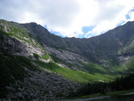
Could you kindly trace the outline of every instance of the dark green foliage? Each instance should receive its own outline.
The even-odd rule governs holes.
[[[35,70],[36,68],[33,64],[32,66],[31,60],[27,58],[20,56],[15,56],[11,55],[4,51],[0,51],[1,55],[0,53],[0,98],[4,98],[8,93],[8,89],[7,91],[6,86],[8,86],[12,84],[13,82],[14,84],[14,80],[21,80],[21,82],[24,78],[25,77],[27,76],[27,72],[23,69],[26,68],[27,68],[31,70]]]
[[[103,69],[105,68],[101,66],[94,63],[87,63],[89,64],[84,64],[83,68],[87,70],[90,74],[99,73],[103,74],[106,73],[106,69]]]
[[[38,54],[34,53],[33,54],[36,59],[39,59],[40,56]]]
[[[94,81],[107,80],[108,81],[112,79],[111,75],[108,74],[113,72],[113,74],[119,73],[119,72],[127,74],[126,73],[129,73],[134,70],[133,66],[134,66],[134,62],[133,61],[131,61],[130,62],[125,64],[126,67],[129,69],[124,68],[124,66],[120,66],[120,62],[119,59],[120,57],[119,56],[124,56],[123,58],[126,58],[128,55],[130,58],[134,56],[133,50],[133,39],[134,39],[134,35],[133,36],[134,28],[133,27],[134,26],[134,22],[125,24],[125,25],[114,29],[104,34],[93,38],[88,38],[88,39],[77,39],[77,38],[61,38],[62,37],[56,36],[50,33],[45,28],[35,23],[30,23],[30,24],[17,24],[17,23],[12,23],[7,21],[1,21],[1,23],[2,23],[0,27],[0,49],[5,49],[3,48],[4,46],[2,42],[4,42],[4,38],[5,36],[9,38],[10,37],[11,38],[11,35],[12,37],[15,37],[15,38],[12,38],[12,40],[15,40],[16,37],[18,39],[32,45],[38,47],[43,50],[43,48],[40,45],[42,45],[44,47],[46,45],[47,47],[54,48],[62,53],[65,49],[66,51],[72,52],[81,56],[86,60],[92,62],[92,63],[84,64],[83,68],[79,70],[78,69],[82,67],[77,67],[77,66],[80,66],[77,63],[75,64],[68,63],[66,61],[62,60],[59,58],[60,55],[59,54],[56,56],[52,54],[50,55],[55,62],[44,63],[44,62],[39,61],[39,58],[42,58],[46,60],[49,59],[49,55],[47,54],[47,55],[39,56],[38,54],[35,53],[33,55],[38,60],[34,61],[29,59],[21,56],[14,56],[9,54],[7,52],[3,51],[0,52],[0,98],[7,95],[8,92],[8,90],[6,89],[6,86],[10,85],[14,83],[14,80],[23,80],[27,76],[27,73],[24,68],[27,68],[31,70],[38,69],[32,64],[32,62],[35,62],[37,66],[43,67],[43,68],[50,70],[52,72],[60,74],[62,76],[74,82],[78,82],[78,83],[87,83],[87,82],[91,82],[79,89],[73,96],[82,96],[82,95],[94,94],[94,93],[106,93],[110,91],[133,89],[134,87],[134,81],[133,80],[134,75],[131,75],[129,77],[122,78],[117,78],[115,81],[112,82],[109,82],[110,83],[96,82],[96,83],[90,83]],[[55,62],[64,64],[71,68],[71,67],[77,67],[77,70],[73,70],[62,67],[56,64]],[[4,32],[5,31],[4,28],[5,25],[8,28],[8,31]],[[79,71],[82,70],[84,68],[84,70],[87,70],[88,72]],[[102,66],[99,66],[103,64],[108,70]],[[83,64],[81,60],[80,62],[77,62],[83,65]],[[109,68],[114,66],[115,68]],[[4,26],[2,26],[2,24],[4,24]],[[116,68],[117,67],[120,66],[119,68]],[[122,54],[119,54],[121,52]],[[38,43],[40,43],[40,45]],[[6,37],[5,40],[6,40]]]
[[[111,67],[111,70],[115,72],[112,73],[124,75],[128,75],[134,73],[134,58],[133,58],[129,60],[125,63],[124,63],[121,65],[113,67]]]
[[[85,85],[79,89],[74,93],[71,93],[70,97],[71,95],[71,97],[80,96],[88,95],[92,94],[101,93],[99,94],[104,94],[108,92],[117,91],[125,90],[134,89],[134,82],[133,77],[134,79],[134,74],[132,74],[126,77],[124,77],[116,78],[115,81],[109,82],[110,83],[99,82],[93,83],[89,83]]]
[[[111,57],[111,60],[109,62],[110,64],[108,65],[113,66],[119,66],[120,65],[119,60],[115,57]]]

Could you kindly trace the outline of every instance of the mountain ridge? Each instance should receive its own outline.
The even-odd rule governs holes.
[[[4,82],[0,84],[0,99],[5,98],[14,100],[19,99],[28,100],[33,99],[48,100],[49,98],[53,101],[56,99],[54,98],[69,96],[70,91],[74,91],[82,84],[89,82],[96,82],[103,81],[107,82],[111,80],[115,77],[119,75],[127,75],[133,73],[134,59],[134,22],[129,22],[122,26],[116,28],[105,33],[105,34],[90,38],[86,39],[70,38],[63,38],[52,34],[45,28],[35,23],[20,24],[15,22],[11,22],[4,20],[0,20],[0,67],[2,71],[0,71],[0,80]],[[35,95],[33,93],[39,91]]]
[[[94,37],[85,39],[71,38],[63,38],[59,36],[51,34],[47,29],[33,22],[32,23],[20,24],[14,22],[10,22],[13,24],[21,27],[26,29],[27,31],[27,35],[37,41],[35,44],[38,43],[43,47],[44,47],[54,60],[59,63],[65,66],[73,69],[76,68],[83,66],[83,63],[93,62],[94,63],[101,65],[105,67],[111,67],[112,63],[112,61],[116,61],[118,66],[120,63],[121,65],[120,61],[124,61],[125,63],[125,58],[124,60],[119,57],[124,56],[120,54],[128,54],[125,52],[129,52],[133,50],[133,42],[134,38],[133,31],[134,33],[133,25],[134,27],[134,22],[127,22],[125,25],[119,26],[117,28],[110,30],[104,34]],[[7,30],[6,28],[5,31]]]
[[[112,30],[109,31],[104,34],[94,37],[86,39],[68,38],[63,38],[52,34],[47,31],[46,30],[46,29],[40,26],[40,30],[33,29],[36,30],[34,31],[39,33],[40,31],[44,29],[44,32],[41,34],[46,34],[46,36],[40,35],[38,35],[36,36],[40,38],[37,40],[43,40],[45,45],[54,47],[54,48],[66,50],[71,51],[71,52],[79,54],[87,58],[91,61],[94,62],[101,63],[101,61],[98,61],[97,57],[98,58],[104,58],[104,59],[110,56],[110,54],[115,54],[113,53],[117,52],[122,49],[125,45],[125,43],[129,44],[130,43],[129,40],[133,40],[133,36],[134,38],[132,31],[133,33],[133,28],[128,27],[129,26],[134,26],[131,21],[122,26],[120,26],[114,29],[114,31]],[[127,32],[124,31],[127,29],[123,30],[124,26],[128,28],[129,37],[127,37]],[[121,30],[126,33],[124,35],[123,37],[121,34],[123,32],[120,32]],[[24,27],[30,29],[26,26],[29,26],[24,24]],[[50,36],[47,36],[48,34]],[[126,41],[121,41],[124,40]],[[126,36],[127,38],[125,38]]]

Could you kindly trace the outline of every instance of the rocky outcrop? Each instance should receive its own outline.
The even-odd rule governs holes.
[[[35,24],[37,23],[22,24],[20,24],[31,32],[32,33],[29,33],[31,36],[40,41],[40,44],[45,44],[47,47],[54,48],[59,51],[63,51],[62,54],[64,54],[63,52],[71,52],[76,54],[80,56],[86,60],[88,59],[88,61],[93,62],[99,64],[103,64],[102,61],[105,60],[111,61],[112,58],[117,55],[118,51],[119,51],[128,46],[134,39],[134,22],[129,22],[124,25],[116,28],[107,32],[106,33],[99,36],[94,37],[86,39],[70,38],[62,38],[58,36],[52,34],[47,31],[48,30],[42,27],[42,26]],[[58,59],[59,57],[59,55],[55,55],[57,56]],[[67,60],[69,58],[67,57],[66,57]],[[77,61],[77,58],[74,60]],[[57,54],[57,50],[56,53],[54,54]],[[134,45],[132,44],[131,44],[132,46]],[[48,51],[50,50],[49,48]],[[65,56],[63,57],[65,58]],[[50,52],[51,54],[51,51]],[[73,58],[72,59],[73,61]],[[77,63],[78,65],[78,62]]]
[[[50,100],[54,101],[57,97],[68,96],[70,90],[74,90],[78,85],[64,78],[57,74],[50,72],[49,70],[43,69],[36,62],[44,62],[49,63],[50,61],[54,61],[61,65],[70,69],[80,70],[87,71],[83,68],[81,68],[84,64],[89,62],[94,63],[108,67],[112,67],[113,63],[115,62],[119,65],[124,63],[134,57],[134,29],[134,22],[129,22],[124,25],[109,31],[102,35],[95,37],[86,39],[70,38],[63,38],[52,34],[46,29],[40,25],[36,24],[37,23],[20,24],[12,22],[9,22],[1,20],[0,23],[0,52],[1,58],[5,58],[1,61],[3,67],[0,69],[5,72],[9,71],[7,78],[12,78],[14,82],[5,86],[9,92],[6,96],[7,99],[21,99],[23,100],[36,99],[49,101]],[[32,61],[39,60],[30,64],[30,62],[25,60],[21,58],[18,62],[21,62],[17,64],[11,63],[13,67],[8,66],[4,65],[6,61],[9,62],[9,58],[8,56],[4,55],[3,50],[7,52],[8,54],[12,55],[10,58],[18,59],[14,55],[22,56],[30,58]],[[16,79],[14,76],[13,78],[11,70],[17,78],[16,74],[19,75],[18,72],[20,68],[24,68],[20,72],[24,75],[21,75],[22,80]],[[43,54],[49,54],[51,58],[44,60],[42,58]],[[30,70],[31,66],[37,68]],[[14,68],[16,64],[18,68]],[[87,68],[89,67],[84,67]]]
[[[49,71],[50,70],[45,69],[35,62],[43,62],[48,63],[51,61],[53,61],[50,56],[46,60],[41,57],[49,53],[34,39],[27,35],[29,31],[27,29],[23,28],[18,24],[13,22],[11,23],[5,21],[2,23],[0,23],[0,54],[1,64],[0,69],[2,70],[0,76],[0,80],[4,80],[3,82],[5,83],[1,84],[0,85],[0,93],[5,92],[1,95],[0,96],[1,100],[21,100],[23,101],[30,100],[50,101],[54,101],[58,98],[65,97],[69,95],[70,91],[74,90],[75,88],[79,86],[78,84],[68,80],[57,74]],[[9,66],[5,65],[6,62],[8,64],[9,61]],[[71,54],[67,53],[65,57]],[[2,78],[5,77],[5,79],[9,79],[7,81]],[[62,56],[62,59],[64,59],[64,56]],[[11,61],[12,59],[16,59],[12,61]],[[12,62],[14,62],[16,63],[12,63]],[[26,58],[23,57],[28,57]]]
[[[10,85],[6,87],[9,92],[10,92],[6,97],[6,99],[19,99],[24,101],[25,100],[32,100],[49,101],[54,101],[58,99],[59,98],[64,97],[69,95],[71,89],[72,90],[73,90],[80,85],[73,83],[67,80],[56,74],[45,71],[32,71],[28,69],[25,67],[22,68],[29,74],[27,74],[28,76],[23,79],[25,80],[21,81],[19,80],[15,81],[15,83]]]
[[[51,55],[52,56],[58,57],[59,60],[56,61],[59,63],[67,66],[64,67],[67,67],[71,69],[78,69],[78,68],[78,67],[82,67],[82,63],[88,63],[88,60],[83,57],[82,56],[72,52],[65,50],[58,50],[54,48],[48,47],[46,47],[46,48]],[[72,67],[68,65],[69,64],[73,65],[72,66]],[[83,68],[79,68],[80,69],[81,69]],[[63,63],[64,61],[64,64]]]
[[[33,56],[33,53],[35,53],[39,55],[43,55],[44,54],[42,49],[37,47],[33,46],[30,44],[26,42],[12,37],[12,38],[8,36],[1,33],[0,36],[1,41],[0,44],[0,49],[5,50],[12,54],[17,55],[25,56],[28,57]]]

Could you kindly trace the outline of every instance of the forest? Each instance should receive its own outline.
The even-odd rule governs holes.
[[[105,94],[109,92],[119,91],[126,90],[134,89],[134,74],[130,74],[129,76],[124,76],[126,77],[120,76],[122,77],[117,77],[114,81],[110,82],[102,82],[88,83],[80,88],[74,92],[71,93],[69,97],[78,97],[88,95],[95,94],[99,94],[97,93],[101,94]]]

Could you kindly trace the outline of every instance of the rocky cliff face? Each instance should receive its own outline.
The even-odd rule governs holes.
[[[8,99],[14,99],[29,100],[33,99],[43,101],[53,101],[58,100],[55,98],[65,97],[69,95],[70,91],[71,90],[76,89],[77,86],[78,88],[78,84],[74,83],[73,83],[70,81],[65,79],[58,75],[53,73],[49,73],[46,71],[32,71],[28,69],[25,67],[23,67],[23,68],[27,74],[28,73],[26,77],[22,80],[16,80],[13,84],[6,86],[6,90],[7,89],[9,93],[7,94],[5,98]]]
[[[33,53],[35,53],[39,55],[43,55],[43,53],[41,49],[37,47],[35,47],[26,42],[23,41],[15,38],[12,38],[6,35],[2,34],[0,34],[1,43],[0,44],[0,48],[3,50],[5,50],[14,55],[19,55],[28,57],[33,56]]]
[[[45,52],[45,51],[35,44],[38,44],[35,40],[31,38],[27,35],[28,32],[29,31],[20,26],[16,23],[12,23],[14,22],[10,23],[5,21],[1,21],[0,26],[1,31],[0,32],[1,33],[0,36],[0,49],[5,50],[14,55],[18,55],[30,57],[31,55],[32,57],[34,52],[35,53],[39,55],[43,55]]]
[[[69,92],[79,86],[78,85],[78,84],[64,78],[58,74],[50,71],[40,66],[38,62],[46,64],[50,62],[51,61],[52,63],[52,60],[50,56],[48,58],[44,58],[42,57],[48,56],[48,52],[40,45],[38,43],[35,39],[32,38],[28,35],[29,31],[18,24],[13,22],[9,22],[2,20],[0,22],[0,70],[1,68],[0,75],[0,81],[2,82],[0,85],[0,99],[3,100],[14,100],[18,99],[23,100],[29,100],[33,99],[40,100],[52,101],[56,100],[55,98],[68,96]]]
[[[122,26],[120,26],[102,35],[91,38],[86,39],[70,38],[62,38],[58,36],[52,34],[46,29],[40,25],[35,23],[19,24],[14,22],[10,22],[2,20],[0,20],[0,70],[1,68],[0,75],[0,81],[4,81],[0,85],[0,98],[4,98],[16,100],[17,99],[27,100],[32,99],[36,99],[45,100],[49,101],[49,97],[52,101],[56,98],[66,96],[70,93],[68,92],[75,90],[79,86],[78,82],[74,83],[75,82],[70,80],[72,80],[73,76],[77,79],[82,77],[89,82],[88,77],[94,76],[94,72],[95,73],[101,73],[107,74],[113,72],[112,66],[116,67],[118,66],[122,66],[118,72],[127,71],[129,74],[129,69],[134,70],[132,68],[128,68],[133,66],[134,48],[134,22],[129,22]],[[100,78],[95,76],[93,79],[100,80]],[[132,65],[127,65],[130,61]],[[100,64],[103,67],[99,67]],[[89,73],[93,74],[91,76]],[[86,81],[82,81],[82,83]]]
[[[111,59],[121,53],[122,50],[126,51],[126,47],[128,50],[128,46],[130,50],[134,45],[133,46],[134,34],[134,22],[129,22],[122,26],[120,26],[118,27],[105,33],[105,34],[95,37],[87,39],[68,38],[62,38],[58,36],[53,35],[46,30],[46,29],[41,26],[34,23],[26,24],[21,24],[27,29],[31,31],[30,35],[43,45],[51,48],[49,49],[48,47],[48,51],[53,54],[56,54],[58,55],[56,55],[55,55],[57,58],[65,60],[65,57],[68,61],[67,64],[71,60],[70,62],[75,62],[71,64],[77,64],[77,63],[85,61],[88,62],[90,61],[91,62],[102,64],[104,64],[104,61],[102,60],[106,60],[111,61]],[[75,54],[80,55],[75,59],[70,59],[65,55],[63,55],[61,57],[61,51],[66,51],[73,57],[75,57],[72,55]],[[57,51],[59,51],[59,55]],[[58,50],[56,51],[55,51],[55,49]],[[65,53],[63,52],[62,53],[63,54]],[[80,57],[79,59],[77,58]],[[79,60],[81,61],[76,61]],[[53,48],[53,52],[52,51]],[[72,52],[73,54],[71,54]],[[63,57],[64,56],[64,59]],[[82,58],[82,61],[81,60]]]
[[[87,63],[88,61],[88,59],[84,57],[80,54],[79,53],[81,52],[78,53],[79,50],[80,52],[79,48],[76,47],[78,46],[71,45],[72,42],[68,40],[67,42],[66,39],[52,34],[45,29],[45,28],[41,26],[36,24],[37,23],[30,23],[26,24],[20,24],[24,27],[30,31],[29,35],[40,43],[42,46],[43,47],[50,53],[52,57],[56,57],[58,59],[57,62],[61,63],[59,64],[63,64],[67,67],[74,69],[77,67],[79,67],[83,65],[80,63]]]

